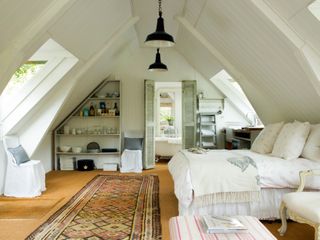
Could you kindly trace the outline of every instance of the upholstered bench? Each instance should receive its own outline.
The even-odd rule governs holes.
[[[267,240],[277,240],[265,227],[257,218],[249,216],[237,216],[236,218],[240,220],[249,230],[244,233],[230,233],[208,234],[206,232],[206,228],[201,221],[201,217],[195,216],[180,216],[171,218],[169,222],[170,238],[172,240],[210,240],[208,239],[223,240],[227,239],[230,240]]]

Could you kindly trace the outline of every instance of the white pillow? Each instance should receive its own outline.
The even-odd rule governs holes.
[[[271,155],[283,158],[289,160],[298,158],[302,152],[304,146],[310,130],[310,124],[307,122],[302,123],[297,121],[294,122],[285,124],[281,130],[275,142]]]
[[[316,124],[318,125],[312,125],[311,128],[309,136],[305,145],[302,153],[302,157],[312,160],[320,161],[320,124]]]
[[[256,138],[251,147],[251,151],[252,151],[263,154],[267,154],[272,152],[274,144],[279,133],[284,124],[284,122],[280,122],[278,123],[270,124],[266,126],[265,127],[259,134]]]

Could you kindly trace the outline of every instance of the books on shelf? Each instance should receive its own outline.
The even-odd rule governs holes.
[[[247,227],[242,224],[238,219],[234,217],[217,216],[213,216],[205,215],[207,216],[203,216],[203,221],[206,228],[206,230],[208,234],[215,233],[230,233],[241,232],[245,232],[247,231]]]

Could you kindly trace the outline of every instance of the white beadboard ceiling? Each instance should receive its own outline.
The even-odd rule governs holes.
[[[231,74],[240,84],[258,114],[265,123],[281,120],[289,121],[294,119],[313,122],[320,122],[320,109],[319,105],[320,97],[314,86],[318,82],[310,78],[310,70],[308,64],[302,64],[301,54],[300,50],[282,30],[277,24],[281,24],[289,29],[307,46],[314,50],[316,55],[320,58],[320,23],[306,8],[313,0],[179,0],[170,1],[163,0],[163,13],[166,31],[174,36],[177,43],[175,48],[186,60],[206,78],[210,78],[222,69],[229,69]],[[34,35],[34,39],[52,38],[81,60],[74,70],[75,74],[89,63],[95,67],[88,67],[87,72],[80,77],[78,87],[68,98],[68,103],[61,112],[66,112],[79,102],[79,93],[86,95],[91,89],[86,81],[90,76],[91,84],[99,82],[110,73],[115,66],[116,62],[112,60],[131,47],[144,47],[143,43],[147,35],[155,30],[158,13],[158,2],[154,0],[68,0],[71,4],[66,6],[62,15],[57,19],[48,15],[54,20],[40,32],[41,36]],[[46,11],[50,11],[50,0],[31,0],[27,1],[9,0],[0,0],[0,53],[17,37],[23,29],[31,28],[35,25],[34,20]],[[270,20],[265,12],[257,7],[258,3],[264,3],[268,9],[280,17],[278,23]],[[22,49],[21,56],[16,56],[15,62],[27,57],[27,49]],[[123,29],[126,24],[130,27],[122,34],[118,34],[119,29]],[[59,111],[57,121],[64,117]],[[38,44],[39,40],[34,40],[30,45]],[[140,18],[136,24],[133,20],[135,17]],[[185,20],[185,25],[176,19]],[[9,81],[4,79],[0,76],[1,81]],[[108,42],[113,44],[108,48]],[[107,46],[106,51],[101,50]]]
[[[214,46],[221,52],[238,71],[242,73],[247,80],[237,79],[242,86],[253,106],[265,122],[269,122],[279,119],[290,120],[294,119],[314,121],[313,122],[319,121],[320,117],[319,108],[317,104],[320,98],[300,64],[295,54],[296,49],[278,29],[273,23],[269,20],[249,1],[217,0],[207,2],[196,25],[196,29]],[[251,83],[252,89],[247,88],[247,81]],[[261,94],[255,96],[255,89],[259,90]]]

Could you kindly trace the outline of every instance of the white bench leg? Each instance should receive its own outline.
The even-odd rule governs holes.
[[[282,202],[280,208],[280,215],[282,224],[281,226],[278,230],[278,231],[282,237],[284,235],[287,229],[287,218],[286,213],[287,209],[284,202]],[[316,240],[320,240],[320,239],[318,239]]]

